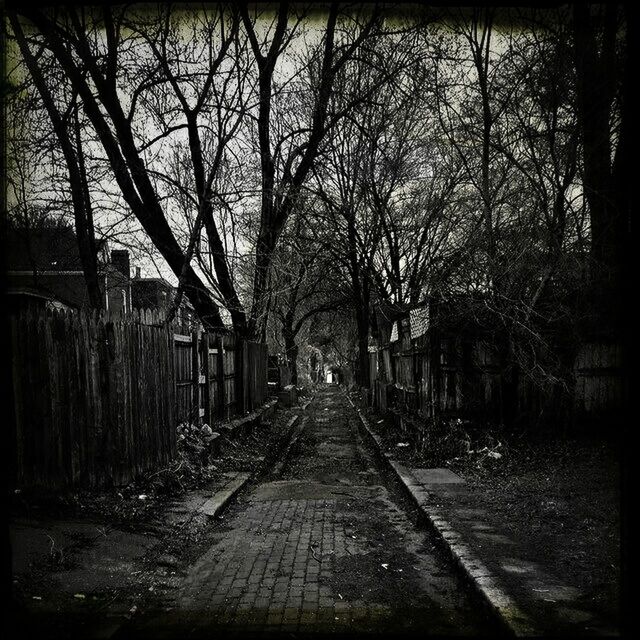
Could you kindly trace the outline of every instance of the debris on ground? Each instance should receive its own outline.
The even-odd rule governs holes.
[[[404,435],[389,416],[381,419],[379,414],[361,405],[370,427],[381,439],[384,450],[391,451],[399,463],[415,468],[447,468],[464,478],[474,489],[478,508],[483,509],[489,524],[505,528],[507,534],[521,545],[523,552],[560,572],[568,582],[579,588],[599,611],[614,618],[619,610],[620,583],[620,452],[614,441],[604,438],[564,437],[549,433],[509,433],[495,425],[482,427],[462,418],[444,418],[430,423],[422,438],[411,439],[409,447],[397,447],[398,437]]]
[[[257,463],[266,452],[274,451],[283,435],[290,412],[279,412],[269,418],[263,418],[251,434],[239,434],[233,438],[220,438],[219,452],[214,455],[210,444],[220,436],[213,425],[198,426],[185,421],[177,426],[177,457],[164,468],[142,473],[127,485],[95,490],[73,488],[68,490],[21,489],[13,492],[11,508],[14,515],[32,516],[35,508],[39,514],[57,518],[72,517],[90,517],[98,519],[109,526],[133,526],[147,522],[160,512],[166,502],[184,495],[188,491],[202,488],[215,482],[228,472],[255,469]],[[57,551],[52,551],[52,562]]]
[[[221,438],[214,457],[209,450],[204,456],[207,441],[215,434],[215,424],[207,428],[186,424],[180,425],[176,458],[163,468],[140,474],[127,485],[88,490],[83,489],[51,490],[25,488],[11,493],[11,518],[23,540],[25,530],[32,537],[43,536],[42,560],[35,563],[24,558],[25,545],[21,547],[21,560],[12,584],[12,597],[22,611],[45,604],[60,610],[70,608],[88,620],[103,615],[112,605],[123,609],[129,618],[144,608],[153,607],[162,602],[167,590],[174,588],[183,568],[196,560],[211,543],[213,531],[204,518],[181,512],[181,505],[229,483],[228,473],[234,471],[257,471],[265,460],[277,456],[287,433],[292,411],[279,411],[252,427],[252,433],[237,430],[231,438]],[[99,567],[93,572],[94,554],[101,545],[119,558],[113,568]],[[63,575],[80,576],[85,569],[90,575],[80,584],[61,588],[59,581]],[[125,543],[114,551],[115,539]]]
[[[178,561],[176,557],[172,555],[168,554],[163,554],[157,558],[157,564],[161,566],[174,567],[178,566]]]

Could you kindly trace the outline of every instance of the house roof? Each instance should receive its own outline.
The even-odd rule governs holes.
[[[132,283],[143,283],[143,287],[145,283],[156,283],[166,290],[174,291],[176,289],[169,282],[162,278],[158,277],[136,277],[131,279]]]
[[[381,324],[390,323],[406,315],[409,309],[409,305],[400,303],[395,303],[384,300],[382,300],[376,305],[375,309],[378,321]]]
[[[28,230],[12,228],[7,230],[7,252],[6,261],[7,269],[11,271],[31,270],[44,271],[82,271],[82,266],[76,236],[72,227],[54,226]],[[97,249],[105,247],[105,241],[97,241]]]
[[[410,335],[412,339],[420,337],[431,327],[437,327],[441,330],[448,331],[482,332],[489,331],[495,326],[495,318],[487,306],[485,296],[481,294],[471,294],[461,293],[451,295],[444,299],[437,297],[428,297],[417,304],[400,304],[381,301],[375,308],[381,342],[395,341],[400,337],[399,330],[399,322],[409,320]]]

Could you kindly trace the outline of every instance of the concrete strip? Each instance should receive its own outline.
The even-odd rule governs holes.
[[[290,429],[296,423],[300,416],[298,415],[294,415],[288,422],[286,426],[286,429]]]
[[[383,453],[379,447],[378,452],[385,459],[404,485],[414,501],[447,546],[452,556],[465,575],[508,630],[516,636],[541,635],[540,631],[536,630],[530,617],[523,613],[516,603],[499,585],[499,579],[478,559],[470,548],[463,542],[459,533],[455,531],[438,510],[430,505],[429,492],[416,485],[416,481],[413,472],[392,459],[391,454]],[[577,600],[579,593],[576,589],[556,583],[555,579],[538,571],[537,573],[543,581],[537,584],[540,598],[552,596],[555,600],[570,602]],[[620,636],[620,631],[597,619],[593,613],[577,608],[564,607],[562,611],[567,619],[586,620],[590,622],[589,630],[593,635]],[[357,410],[363,426],[372,439],[379,444],[380,439],[371,430],[361,412]],[[456,481],[452,483],[430,483],[439,485],[446,484],[461,485]],[[513,545],[512,540],[504,539]]]
[[[259,420],[263,414],[269,415],[271,409],[275,407],[277,403],[277,399],[274,399],[267,402],[259,408],[248,414],[242,417],[225,424],[219,426],[220,431],[226,433],[227,437],[231,436],[236,430],[244,428],[251,425],[254,421]]]
[[[207,516],[212,518],[219,514],[229,502],[245,485],[251,477],[251,474],[247,472],[235,472],[235,476],[223,490],[216,493],[199,508],[199,512]]]
[[[306,415],[298,427],[293,433],[290,440],[285,449],[279,461],[273,466],[273,475],[280,475],[289,456],[291,450],[296,443],[302,432],[307,420]],[[290,429],[294,427],[295,423],[302,417],[299,414],[292,417],[288,422],[286,428]]]
[[[516,637],[539,635],[530,619],[522,612],[514,601],[499,587],[496,579],[484,565],[461,540],[461,536],[441,517],[433,518],[425,501],[425,492],[419,490],[419,484],[408,469],[391,459],[390,455],[383,452],[381,448],[381,439],[373,433],[361,412],[347,395],[350,404],[356,411],[365,430],[377,446],[381,459],[385,460],[396,474],[418,507],[426,517],[432,527],[440,536],[460,569],[506,629]]]
[[[224,489],[218,492],[201,505],[196,511],[212,518],[217,516],[229,502],[249,481],[253,474],[248,472],[228,472],[223,475],[230,477],[230,481]],[[299,435],[299,431],[289,443],[283,454],[283,458],[278,462],[276,466],[281,465],[288,454],[291,447]],[[291,429],[300,416],[295,415],[287,422],[287,429]],[[277,403],[275,400],[266,404],[258,411],[261,413]],[[260,464],[264,463],[264,455],[257,458]]]
[[[414,471],[413,475],[421,485],[438,484],[460,484],[465,483],[464,479],[450,470],[448,469],[434,468],[436,469],[419,469]]]

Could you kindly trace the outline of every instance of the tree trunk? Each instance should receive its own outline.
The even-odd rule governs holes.
[[[271,227],[261,232],[258,239],[256,249],[256,260],[254,276],[253,301],[247,331],[248,335],[253,338],[258,338],[265,333],[268,316],[268,278],[275,242],[274,234],[271,231]]]
[[[628,211],[621,210],[617,179],[621,168],[612,166],[610,118],[615,91],[615,57],[616,5],[606,5],[603,36],[599,38],[587,5],[575,4],[573,10],[579,122],[583,141],[584,181],[584,194],[588,204],[591,223],[591,289],[595,298],[591,301],[599,311],[597,323],[601,328],[613,328],[618,325],[622,274],[624,246],[628,220]],[[623,84],[622,103],[622,122],[618,150],[623,158],[626,141],[628,110],[629,93]],[[628,72],[626,68],[623,83],[628,84]]]
[[[481,196],[483,204],[483,213],[488,261],[488,277],[491,288],[494,284],[497,276],[496,269],[496,253],[493,214],[493,204],[491,177],[491,144],[493,121],[493,115],[490,102],[489,71],[489,60],[493,18],[490,10],[485,8],[480,43],[477,39],[477,33],[471,43],[481,99],[482,107],[482,117]],[[473,26],[477,29],[480,25],[482,12],[480,9],[475,16]]]
[[[360,295],[356,312],[356,319],[358,339],[358,377],[357,382],[359,386],[369,388],[370,384],[370,365],[368,348],[369,344],[370,314],[369,304],[370,300],[368,281],[365,279],[359,288]],[[365,273],[362,278],[366,278]]]
[[[354,217],[352,211],[347,217],[347,222],[349,249],[349,264],[354,303],[357,332],[358,354],[358,368],[356,380],[358,386],[369,387],[369,367],[368,346],[370,321],[369,316],[369,288],[365,279],[366,275],[358,262],[358,254],[356,238]]]
[[[77,210],[74,206],[75,227],[81,260],[90,303],[93,308],[102,309],[104,300],[100,286],[98,274],[97,255],[92,207],[86,170],[84,151],[82,147],[81,135],[77,103],[74,109],[74,124],[78,165],[77,175],[80,183],[79,188],[82,193],[83,209]],[[74,173],[70,171],[70,177]]]
[[[297,385],[298,381],[297,360],[299,348],[296,342],[296,335],[292,327],[285,324],[283,324],[283,336],[285,343],[286,357],[291,376],[291,384],[298,386]]]
[[[75,146],[72,140],[69,130],[57,107],[39,66],[31,51],[21,26],[16,16],[9,14],[11,25],[25,62],[50,118],[57,138],[63,153],[67,167],[73,208],[75,230],[81,264],[91,307],[98,309],[103,307],[103,298],[99,284],[93,222],[87,179],[84,162],[77,111],[76,106],[74,122]]]
[[[357,382],[359,386],[368,388],[370,384],[370,372],[368,347],[369,329],[368,313],[364,314],[360,311],[357,323],[358,331],[358,375]]]
[[[209,209],[205,214],[204,222],[212,258],[220,291],[225,299],[225,303],[230,314],[235,332],[242,336],[247,336],[247,328],[246,315],[239,299],[230,273],[228,267],[224,247],[216,226],[213,220],[210,203],[204,205]]]

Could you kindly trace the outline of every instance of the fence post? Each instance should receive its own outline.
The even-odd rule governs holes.
[[[236,340],[235,355],[236,399],[237,409],[240,416],[244,416],[246,409],[245,397],[244,374],[245,369],[244,362],[244,351],[245,341],[239,338]]]
[[[261,393],[261,405],[265,401],[268,395],[268,352],[267,345],[263,343],[261,352],[262,362],[262,367],[261,374],[262,378]]]
[[[175,456],[177,452],[176,413],[177,396],[176,385],[175,343],[173,335],[173,327],[169,324],[165,324],[166,337],[165,335],[167,372],[166,385],[166,413],[168,424],[170,425],[169,438],[169,453],[170,457]]]
[[[218,397],[218,415],[221,419],[225,419],[225,411],[226,401],[225,386],[224,351],[224,345],[223,336],[219,335],[217,339],[217,375]]]
[[[192,369],[191,373],[192,385],[192,407],[191,412],[193,415],[194,424],[199,425],[201,424],[200,415],[200,375],[199,350],[200,334],[199,330],[192,331]]]
[[[243,364],[242,368],[243,392],[243,402],[244,412],[252,411],[254,407],[251,401],[250,357],[250,347],[248,341],[242,341],[242,360]]]
[[[202,367],[204,378],[204,396],[203,400],[204,412],[204,421],[211,426],[212,418],[211,413],[210,390],[209,354],[209,334],[205,332],[202,335],[202,355],[203,359],[202,363]]]

